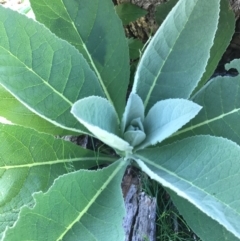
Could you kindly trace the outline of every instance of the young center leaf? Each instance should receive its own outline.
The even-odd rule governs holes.
[[[130,123],[133,119],[140,118],[140,119],[143,123],[144,119],[144,108],[143,103],[141,99],[137,94],[131,93],[128,99],[123,116],[121,124],[121,131],[124,132],[126,128]]]
[[[97,165],[113,163],[112,162],[117,159],[105,156],[83,148],[72,143],[59,139],[55,139],[53,136],[38,132],[32,129],[26,128],[20,126],[4,125],[0,125],[0,136],[1,140],[0,151],[0,238],[3,232],[7,226],[12,226],[16,220],[21,207],[25,205],[29,206],[33,204],[32,193],[40,191],[46,191],[52,184],[55,178],[56,178],[60,175],[82,168],[90,168]]]
[[[96,76],[78,50],[68,43],[58,38],[46,28],[37,22],[11,10],[0,7],[0,70],[0,82],[9,92],[29,109],[48,121],[63,128],[76,132],[88,132],[70,113],[73,103],[82,98],[92,95],[105,96]]]
[[[240,148],[236,143],[220,137],[204,136],[197,136],[187,138],[178,142],[158,148],[153,148],[137,151],[133,157],[144,172],[157,181],[194,205],[194,206],[220,224],[227,230],[240,239],[239,221],[240,223],[240,202],[239,181],[240,159]]]
[[[30,0],[31,5],[37,20],[46,26],[59,37],[66,40],[78,49],[83,55],[96,75],[106,96],[116,110],[120,119],[124,110],[126,93],[129,79],[129,56],[127,43],[122,24],[115,11],[112,1],[106,0],[74,0],[51,1],[45,0],[40,1],[36,0]]]
[[[167,17],[154,36],[144,53],[141,59],[136,72],[133,92],[137,93],[142,99],[147,111],[159,100],[174,98],[188,98],[199,82],[205,70],[217,28],[220,8],[220,0],[211,1],[207,0],[179,0]]]
[[[144,108],[143,103],[141,99],[137,94],[131,93],[128,99],[126,107],[123,116],[121,124],[121,131],[125,140],[131,144],[131,146],[135,146],[139,144],[146,138],[146,134],[145,134],[143,125],[144,117]]]
[[[149,111],[144,121],[144,129],[146,136],[145,140],[136,148],[138,149],[142,149],[151,145],[154,145],[162,141],[171,135],[179,129],[197,115],[201,108],[202,107],[190,101],[182,99],[166,99],[168,100],[163,100],[156,103]]]
[[[71,112],[81,124],[82,124],[95,136],[100,140],[112,147],[121,151],[131,151],[132,149],[128,142],[124,141],[120,136],[120,124],[118,120],[117,114],[114,108],[107,99],[95,96],[91,96],[80,100],[75,103],[72,108]]]
[[[124,233],[122,223],[125,212],[124,203],[120,186],[124,172],[128,162],[121,159],[108,167],[97,171],[92,171],[82,170],[59,177],[47,192],[34,195],[35,205],[32,209],[25,207],[21,210],[19,218],[13,227],[5,231],[4,238],[5,241],[19,240],[19,236],[23,240],[69,240],[104,241],[109,240],[120,241],[124,240]]]

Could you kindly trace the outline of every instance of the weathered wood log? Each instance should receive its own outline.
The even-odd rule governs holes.
[[[138,178],[130,166],[126,172],[124,177],[122,186],[123,192],[126,211],[126,215],[123,221],[123,227],[125,231],[125,241],[156,241],[156,198],[150,197],[145,193],[140,191],[140,184]]]
[[[126,215],[123,222],[123,226],[125,231],[125,241],[156,241],[156,198],[150,197],[143,192],[139,193],[136,186],[132,184],[126,197],[125,196],[125,201]]]

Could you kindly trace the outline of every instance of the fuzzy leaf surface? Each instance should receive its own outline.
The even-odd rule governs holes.
[[[56,178],[60,175],[82,168],[88,168],[102,164],[110,163],[115,160],[113,159],[88,150],[69,142],[59,139],[55,139],[53,136],[38,132],[32,129],[26,128],[20,126],[0,125],[0,136],[1,140],[0,151],[0,229],[0,238],[6,226],[11,226],[17,219],[20,208],[24,205],[33,205],[32,193],[40,191],[46,191],[52,184],[55,178]]]
[[[218,64],[227,48],[232,38],[232,36],[235,30],[235,16],[232,10],[229,6],[229,0],[221,0],[220,3],[220,14],[216,34],[213,45],[210,52],[210,57],[207,64],[205,72],[199,82],[197,87],[192,94],[192,95],[202,88],[204,85],[210,78],[216,69]]]
[[[96,76],[80,53],[73,46],[57,37],[42,25],[27,17],[11,10],[0,7],[0,70],[0,82],[11,94],[32,111],[56,125],[69,130],[79,132],[88,132],[70,113],[71,106],[78,99],[95,94],[100,96],[104,96]]]
[[[142,99],[147,111],[159,100],[174,98],[188,98],[199,82],[205,70],[210,54],[210,50],[212,46],[217,28],[220,8],[220,0],[213,1],[205,0],[180,0],[171,11],[152,39],[145,51],[141,59],[136,72],[133,89]]]
[[[75,103],[72,108],[71,112],[75,117],[79,121],[92,133],[100,140],[112,147],[119,150],[124,151],[131,151],[132,148],[129,143],[120,138],[120,128],[117,115],[114,108],[107,99],[95,96],[91,96],[80,100]]]
[[[180,197],[173,192],[171,190],[169,193],[174,204],[177,208],[179,211],[181,215],[183,215],[185,221],[187,221],[188,226],[192,229],[197,236],[200,237],[202,241],[211,241],[215,240],[228,241],[238,241],[240,240],[231,233],[227,231],[224,227],[214,220],[202,212],[198,209],[192,204],[187,201],[187,200]]]
[[[239,176],[240,168],[240,147],[235,143],[224,138],[208,136],[197,136],[188,138],[160,148],[152,148],[139,151],[135,154],[135,159],[142,170],[148,174],[149,176],[187,200],[200,210],[216,221],[223,225],[226,229],[240,239],[240,232],[239,228],[240,218],[240,192],[238,191],[240,186]]]
[[[136,149],[142,149],[147,147],[151,145],[154,145],[162,141],[171,135],[179,129],[197,115],[201,108],[202,107],[190,101],[182,99],[166,99],[168,100],[163,100],[156,103],[149,111],[144,121],[144,126],[146,138]]]
[[[168,143],[191,136],[195,135],[208,134],[216,136],[221,136],[229,139],[239,144],[240,146],[240,127],[239,123],[240,113],[240,76],[234,77],[230,77],[227,76],[223,77],[217,77],[212,80],[207,84],[194,96],[192,100],[197,103],[203,107],[199,114],[185,126],[166,141]]]
[[[121,126],[121,131],[124,132],[126,128],[130,123],[133,119],[140,118],[140,119],[143,124],[144,118],[144,108],[143,103],[140,97],[137,95],[133,93],[131,93],[128,99],[125,109],[122,119]]]
[[[64,0],[60,1],[56,0],[51,1],[45,0],[41,1],[35,0],[30,0],[31,5],[37,20],[46,26],[59,37],[66,40],[78,49],[83,55],[98,78],[99,81],[106,96],[116,109],[120,119],[121,118],[125,105],[125,99],[129,78],[129,56],[127,43],[122,24],[115,11],[112,1],[106,0]]]
[[[30,128],[32,128],[40,132],[43,132],[48,134],[57,135],[73,135],[77,133],[75,133],[65,129],[63,129],[51,123],[37,115],[31,111],[20,102],[17,99],[1,86],[0,87],[0,116],[1,116],[12,122],[13,124],[18,125],[24,126]]]
[[[20,216],[14,227],[6,231],[5,241],[18,240],[20,236],[22,240],[61,240],[65,241],[72,240],[102,241],[109,240],[120,241],[124,240],[124,234],[122,226],[122,222],[125,212],[124,203],[120,186],[125,169],[128,162],[121,160],[104,169],[96,171],[88,171],[82,170],[65,175],[58,178],[46,193],[35,194],[34,197],[36,204],[32,209],[24,207],[21,211]],[[34,224],[37,218],[37,225]]]

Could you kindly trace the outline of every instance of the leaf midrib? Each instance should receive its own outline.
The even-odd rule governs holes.
[[[114,159],[110,157],[81,157],[83,158],[78,157],[76,158],[59,159],[52,161],[46,161],[31,163],[25,164],[13,165],[9,166],[7,165],[0,167],[0,170],[18,169],[21,168],[29,168],[39,166],[54,165],[63,163],[76,162],[82,161],[86,162],[91,161],[96,161],[97,164],[97,161],[104,161],[112,163],[115,159]]]
[[[213,122],[224,118],[229,115],[233,114],[240,111],[240,108],[236,108],[238,109],[235,109],[227,113],[222,114],[214,118],[210,119],[207,120],[197,124],[181,130],[177,132],[170,136],[170,138],[176,136],[180,135],[181,134],[189,131],[193,131],[193,130],[202,126],[207,125]]]
[[[114,108],[115,110],[115,107],[108,91],[100,74],[93,60],[91,55],[88,50],[80,34],[77,29],[75,24],[73,20],[69,14],[69,13],[62,0],[63,5],[68,16],[71,21],[70,23],[75,31],[80,40],[80,43],[82,43],[82,47],[83,47],[90,61],[90,63],[95,73],[96,74],[101,86],[102,86],[104,92],[107,98]],[[95,17],[94,23],[96,22],[96,18]],[[99,6],[99,0],[98,2],[98,6]],[[69,22],[66,18],[65,20]],[[98,9],[98,7],[96,8]],[[61,15],[60,17],[62,17]]]
[[[225,203],[221,200],[218,199],[214,196],[199,187],[195,185],[191,182],[181,177],[176,175],[176,173],[162,167],[153,162],[150,161],[144,157],[136,155],[135,159],[134,157],[135,161],[137,156],[138,158],[136,159],[140,158],[140,161],[142,161],[144,165],[147,163],[152,166],[153,166],[157,169],[161,170],[164,172],[169,174],[169,175],[174,177],[184,183],[184,182],[189,184],[192,187],[196,189],[201,193],[201,192],[205,194],[205,196],[209,197],[208,200],[214,200],[218,203],[219,203],[224,207],[228,207],[237,217],[238,215],[240,220],[240,214],[234,209],[226,203]],[[144,171],[151,177],[152,175],[150,174],[154,173],[157,176],[156,179],[162,179],[170,186],[166,186],[169,188],[178,193],[180,192],[183,198],[185,198],[188,200],[203,212],[206,213],[205,209],[204,211],[201,204],[200,206],[200,201],[198,201],[195,199],[191,198],[191,196],[182,190],[177,186],[175,186],[172,184],[167,180],[160,177],[156,174],[148,167],[147,168],[153,173],[149,173],[149,171],[145,170]],[[211,216],[208,214],[209,216],[220,223],[216,218]],[[232,232],[229,230],[228,230],[228,231]],[[169,187],[171,186],[172,188]]]
[[[15,55],[10,52],[11,51],[7,49],[2,46],[0,46],[0,48],[1,48],[5,51],[21,64],[23,65],[23,67],[31,72],[43,82],[41,83],[43,83],[48,87],[54,92],[58,95],[63,99],[71,106],[74,104],[61,93],[55,89],[45,80],[39,75],[31,68],[28,66],[23,62]],[[3,85],[7,88],[8,87],[4,85],[6,84],[1,84]],[[9,90],[13,95],[15,94],[13,93]]]
[[[108,178],[101,187],[100,186],[98,190],[96,193],[88,203],[86,206],[73,221],[73,222],[68,225],[65,230],[56,240],[59,241],[63,240],[63,238],[68,231],[72,228],[74,224],[78,222],[82,217],[89,209],[95,202],[96,200],[107,187],[108,185],[117,174],[120,170],[125,164],[125,163],[122,159],[119,163],[119,164]]]
[[[9,87],[4,84],[6,83],[1,83],[7,91],[8,91],[18,100],[31,111],[44,119],[55,125],[64,129],[70,130],[75,132],[79,132],[87,134],[90,134],[88,133],[78,129],[69,127],[61,124],[51,119],[46,116],[41,114],[38,112],[32,107],[18,96],[13,92],[11,90]],[[0,46],[1,50],[2,49],[18,62],[21,64],[22,64],[22,68],[24,68],[28,70],[34,74],[32,75],[34,75],[41,80],[43,84],[44,84],[49,88],[55,93],[59,96],[66,102],[69,104],[69,107],[72,107],[73,105],[74,104],[61,93],[55,89],[46,81],[40,76],[31,68],[28,66],[23,62],[16,56],[10,52],[11,51],[7,49],[2,46]]]
[[[186,26],[187,22],[188,23],[193,11],[194,11],[195,8],[198,2],[197,1],[195,5],[192,9],[192,11],[185,23],[185,25],[183,27],[181,32],[179,32],[179,34],[176,39],[176,40],[172,46],[168,54],[163,62],[163,63],[156,76],[154,79],[153,83],[150,88],[145,100],[144,103],[145,109],[146,107],[147,106],[152,93],[156,85],[156,83],[159,77],[162,72],[161,72],[168,60],[168,58],[172,52],[172,51],[178,40],[181,34],[184,30]]]

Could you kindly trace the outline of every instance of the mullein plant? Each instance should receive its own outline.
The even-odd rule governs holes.
[[[117,240],[124,240],[124,231],[122,225],[125,210],[120,184],[127,165],[135,164],[151,178],[160,183],[170,195],[174,203],[189,225],[202,240],[240,240],[239,222],[240,216],[239,172],[240,168],[240,136],[239,113],[240,109],[239,76],[217,77],[209,81],[234,32],[234,17],[227,0],[179,0],[170,12],[146,48],[137,67],[131,93],[125,102],[129,84],[129,51],[122,24],[110,0],[79,0],[45,1],[29,0],[37,21],[10,10],[0,7],[0,115],[11,121],[13,125],[0,125],[0,167],[1,171],[0,192],[0,234],[1,240]],[[92,151],[55,137],[55,135],[76,135],[85,134],[97,138],[115,150],[116,155],[108,155]],[[239,71],[239,59],[226,65],[226,69],[234,68]],[[101,163],[108,167],[98,169]]]

